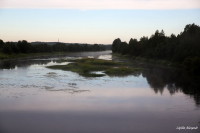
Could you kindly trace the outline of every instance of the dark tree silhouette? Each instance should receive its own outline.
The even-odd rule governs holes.
[[[146,37],[142,37],[139,42],[137,39],[133,39],[131,38],[128,45],[127,45],[118,38],[113,41],[112,48],[113,53],[118,53],[125,54],[137,57],[141,57],[153,59],[158,60],[166,60],[184,65],[187,70],[191,69],[190,72],[195,73],[199,73],[200,69],[199,69],[195,66],[199,66],[200,62],[199,63],[200,57],[200,27],[197,25],[193,24],[190,24],[186,25],[183,32],[176,36],[172,33],[170,37],[165,36],[165,34],[163,30],[159,31],[158,29],[149,39]]]
[[[0,39],[0,50],[2,48],[4,44],[3,40]]]
[[[116,38],[113,42],[112,47],[112,51],[115,52],[119,52],[121,41],[119,38],[117,40]]]
[[[106,50],[106,47],[104,45],[96,44],[92,45],[86,44],[71,44],[57,43],[52,45],[44,43],[31,44],[25,40],[19,41],[17,43],[15,42],[8,42],[4,43],[3,40],[0,40],[0,52],[2,52],[6,54],[10,54],[15,53],[15,54],[20,53],[27,53],[25,54],[31,53],[35,53],[52,52],[72,52],[89,51],[101,51]]]

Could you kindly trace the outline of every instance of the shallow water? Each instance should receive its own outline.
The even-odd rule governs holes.
[[[124,77],[111,77],[107,76],[94,78],[85,78],[75,73],[67,71],[48,69],[46,66],[57,64],[60,58],[78,58],[83,57],[98,58],[110,60],[114,58],[109,50],[105,52],[95,52],[71,53],[63,57],[58,57],[43,59],[32,59],[1,62],[0,77],[0,133],[56,133],[118,133],[158,133],[195,132],[199,132],[200,124],[200,116],[199,93],[194,93],[193,89],[188,89],[185,84],[181,84],[179,80],[173,80],[177,78],[173,70],[164,69],[151,66],[145,66],[145,69],[137,74]],[[192,129],[179,130],[175,128],[183,126],[198,127],[198,129],[190,130]],[[189,84],[190,88],[194,87],[196,84]],[[65,61],[63,64],[69,63]]]

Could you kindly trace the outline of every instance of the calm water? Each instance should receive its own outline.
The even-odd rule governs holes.
[[[107,76],[95,78],[84,78],[75,73],[67,71],[49,69],[44,67],[56,64],[66,64],[69,62],[59,63],[57,60],[61,58],[70,58],[91,57],[112,60],[121,60],[116,57],[112,57],[111,52],[101,52],[73,53],[60,57],[36,59],[16,60],[0,62],[0,133],[148,133],[166,133],[187,132],[196,133],[200,131],[200,105],[199,88],[199,84],[187,76],[170,69],[162,68],[151,65],[147,65],[140,63],[132,63],[136,66],[145,67],[142,71],[134,75],[123,77],[111,77]],[[178,130],[177,127],[183,127],[187,128],[187,126],[194,127],[198,127],[197,131],[196,129]]]

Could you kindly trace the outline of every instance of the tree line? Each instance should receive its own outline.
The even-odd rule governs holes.
[[[105,46],[101,44],[92,44],[94,45],[88,44],[70,44],[58,43],[60,42],[50,45],[46,43],[42,43],[34,44],[30,43],[25,40],[20,41],[16,42],[4,42],[4,41],[0,39],[0,52],[7,54],[11,54],[28,53],[36,53],[53,52],[72,52],[89,51],[101,51],[105,50]]]
[[[186,69],[192,73],[199,74],[200,76],[200,27],[197,25],[193,24],[189,24],[185,26],[184,31],[177,35],[171,34],[171,36],[166,36],[163,30],[159,31],[158,29],[150,38],[144,36],[140,38],[140,40],[135,39],[131,38],[129,42],[130,43],[124,42],[123,42],[118,38],[113,41],[112,45],[112,49],[113,53],[119,53],[124,55],[128,55],[136,57],[140,57],[152,59],[157,60],[165,60],[173,62],[176,62],[183,65]]]

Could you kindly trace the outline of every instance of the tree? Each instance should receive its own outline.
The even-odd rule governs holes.
[[[31,48],[31,45],[25,40],[21,40],[23,41],[18,41],[17,46],[19,49],[21,53],[26,53],[30,52]]]
[[[193,24],[189,24],[185,26],[184,31],[184,33],[188,33],[192,35],[197,33],[200,32],[200,28],[197,24],[196,26],[193,22]]]
[[[172,33],[170,37],[165,36],[164,30],[158,31],[160,30],[156,30],[154,34],[148,39],[148,37],[143,37],[138,41],[135,39],[131,38],[127,47],[126,43],[121,41],[119,38],[114,40],[112,46],[112,48],[113,52],[117,52],[123,54],[128,54],[134,56],[138,56],[148,58],[163,60],[167,60],[180,63],[183,63],[184,60],[188,58],[195,58],[196,63],[197,61],[196,57],[200,57],[200,28],[198,25],[192,24],[188,24],[190,25],[186,25],[183,32],[176,36]]]
[[[123,54],[127,54],[129,49],[128,48],[128,44],[125,42],[121,42],[120,46],[119,47],[119,53]]]
[[[121,44],[121,40],[118,38],[114,40],[112,44],[112,50],[115,54],[115,52],[119,52],[120,44]]]
[[[1,52],[4,44],[3,40],[0,39],[0,52]]]
[[[11,47],[12,43],[10,42],[6,42],[3,46],[3,47],[2,51],[6,54],[11,54],[12,52],[12,48]]]
[[[3,40],[0,39],[0,47],[4,44]]]
[[[133,55],[134,56],[138,55],[137,54],[137,47],[138,43],[137,39],[133,39],[131,38],[129,42],[129,54]]]

